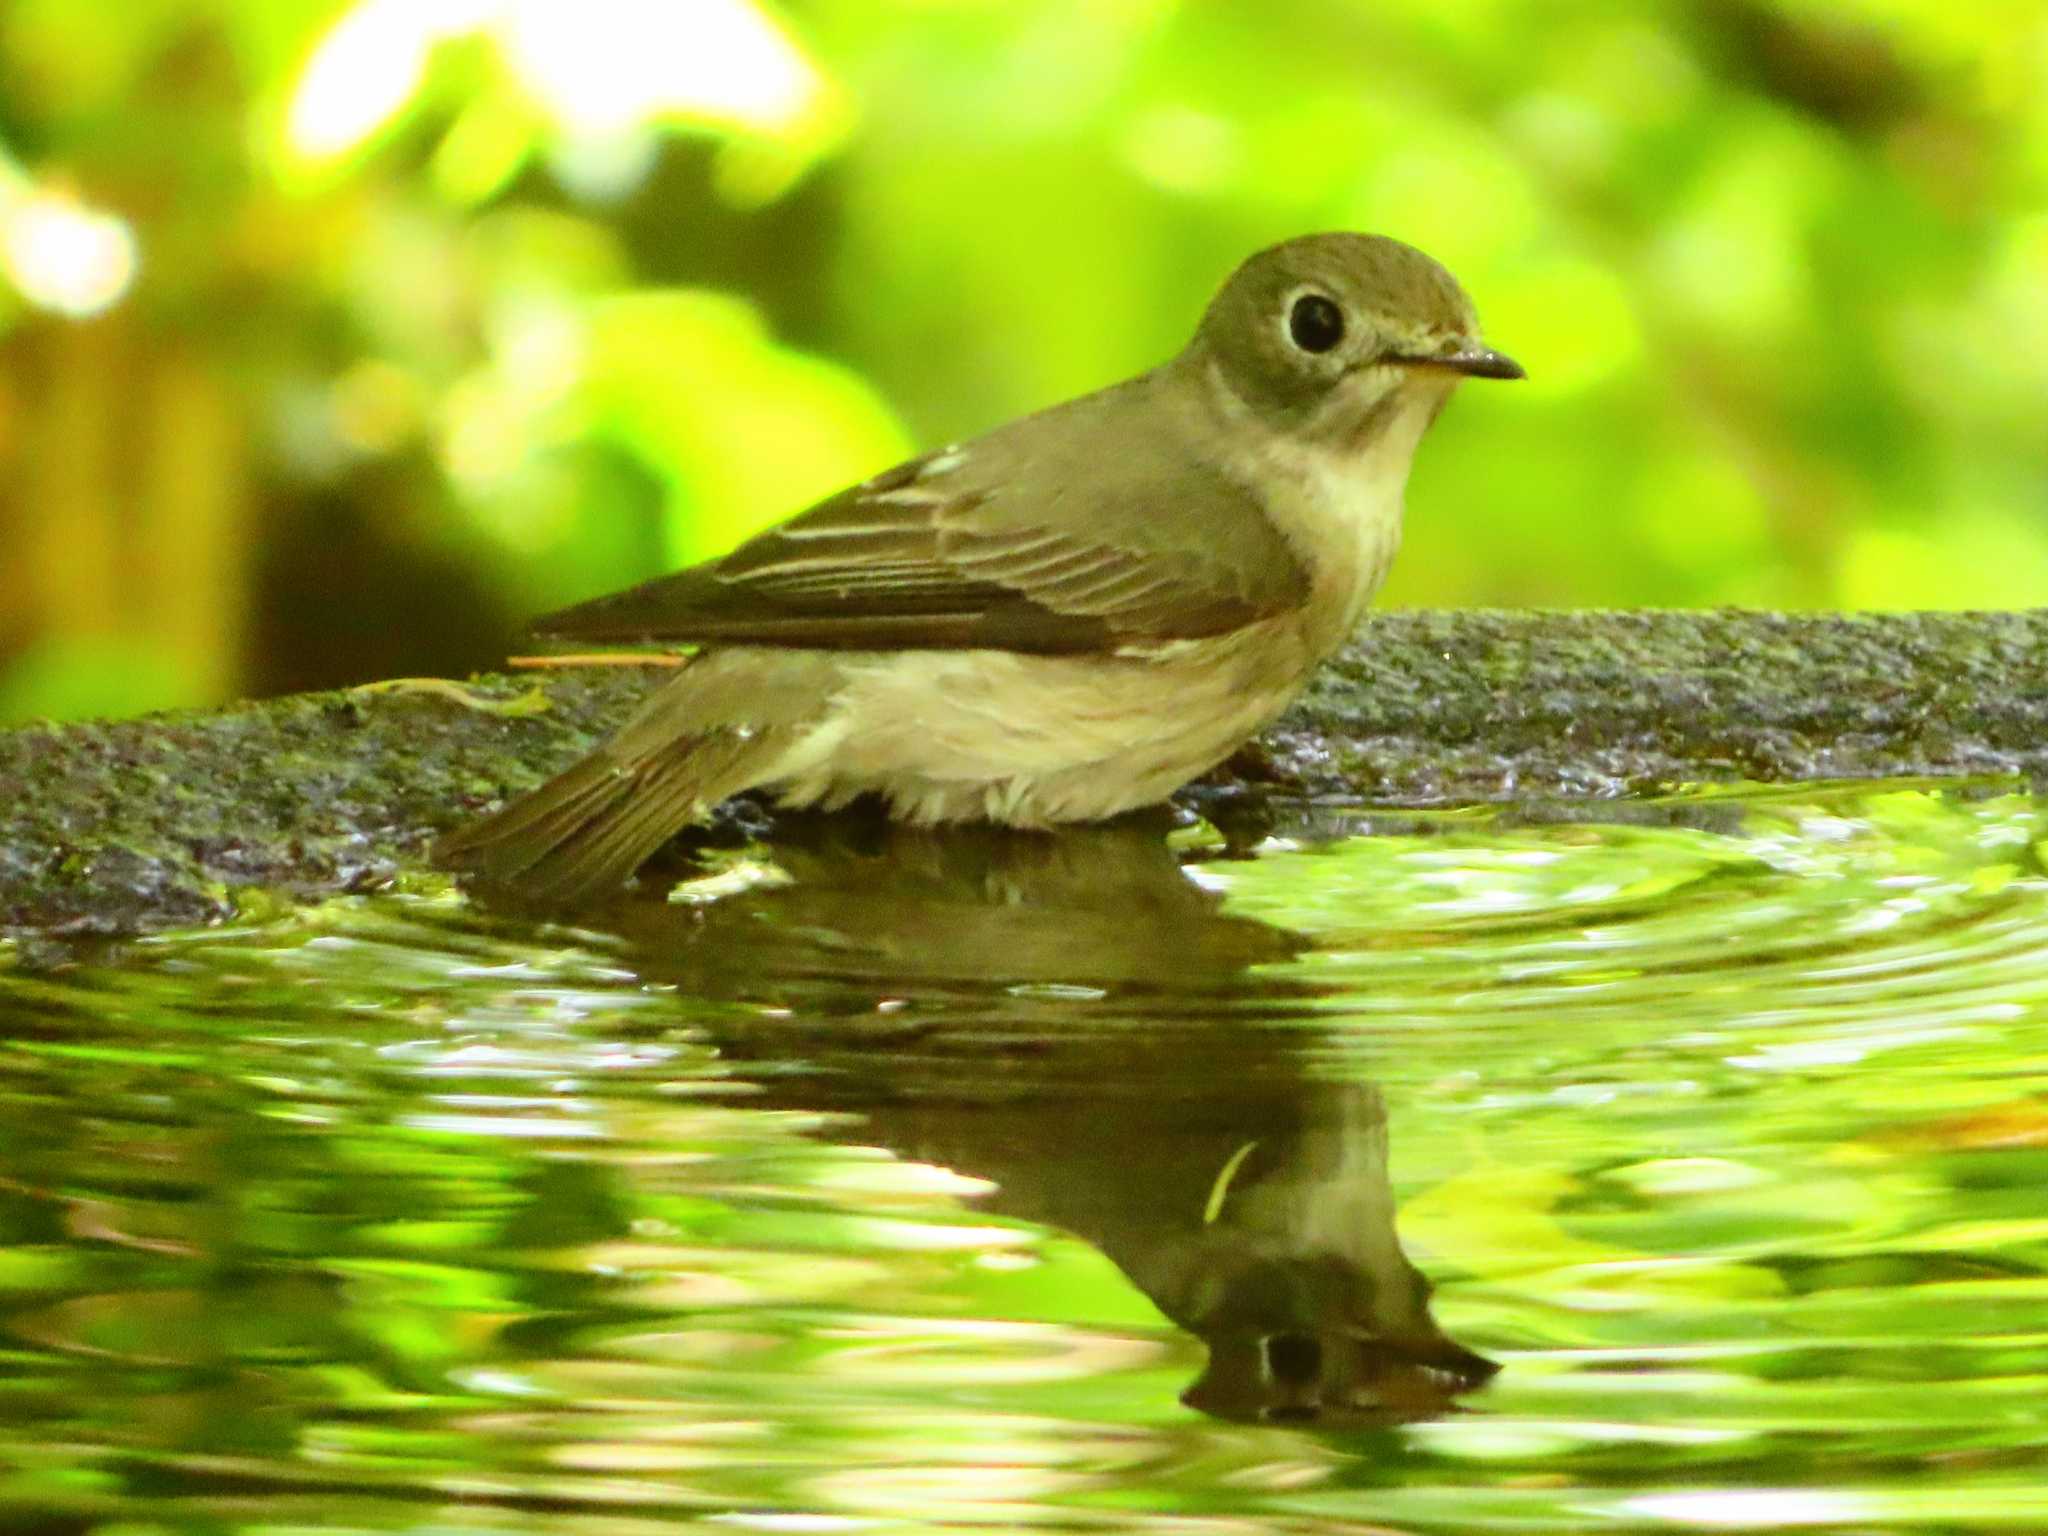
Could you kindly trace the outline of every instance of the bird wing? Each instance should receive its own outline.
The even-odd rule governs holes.
[[[718,559],[545,617],[534,628],[544,635],[589,642],[731,643],[860,649],[983,648],[1054,654],[1101,652],[1125,645],[1215,635],[1298,606],[1309,589],[1305,566],[1248,491],[1160,432],[1133,431],[1129,402],[1110,391],[1031,418],[965,445],[916,458],[827,500]]]

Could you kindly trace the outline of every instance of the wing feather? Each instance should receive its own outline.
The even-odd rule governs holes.
[[[1306,596],[1307,572],[1248,491],[1179,446],[1146,441],[1118,428],[1112,390],[1046,414],[1069,414],[1066,450],[1056,456],[1032,451],[1031,418],[970,444],[909,462],[837,495],[719,559],[547,617],[535,626],[540,633],[587,642],[736,643],[854,648],[985,647],[1052,653],[1096,652],[1123,644],[1217,634],[1298,604]]]

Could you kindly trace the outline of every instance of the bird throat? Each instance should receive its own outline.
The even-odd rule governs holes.
[[[1333,653],[1350,634],[1385,577],[1400,544],[1404,493],[1415,448],[1438,406],[1431,398],[1399,398],[1407,392],[1396,391],[1385,413],[1375,413],[1370,430],[1333,441],[1296,434],[1269,434],[1258,454],[1259,466],[1253,482],[1261,486],[1265,511],[1302,558],[1310,574],[1311,598],[1303,617],[1310,647],[1321,656]]]

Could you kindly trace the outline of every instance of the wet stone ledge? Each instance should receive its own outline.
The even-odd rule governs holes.
[[[1403,805],[1593,801],[1652,794],[1684,783],[2006,775],[2048,779],[2048,611],[1840,616],[1731,611],[1517,612],[1399,611],[1376,616],[1265,740],[1184,799],[1206,805],[1343,801]],[[0,932],[118,934],[224,920],[258,890],[297,899],[374,888],[418,862],[432,835],[558,769],[592,744],[663,672],[647,667],[482,677],[469,686],[477,701],[529,705],[505,714],[461,703],[451,690],[388,685],[117,721],[0,730]],[[727,831],[758,823],[763,812],[743,806],[727,811]]]

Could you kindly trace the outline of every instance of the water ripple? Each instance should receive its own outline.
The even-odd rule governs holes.
[[[2004,786],[1842,786],[1616,806],[1614,818],[1320,812],[1241,860],[1192,835],[1117,828],[1050,839],[867,833],[746,850],[663,900],[626,901],[577,927],[538,925],[432,893],[336,902],[228,931],[162,936],[62,970],[0,972],[0,1495],[48,1528],[182,1521],[318,1529],[835,1531],[1028,1525],[1112,1531],[2029,1530],[2048,1526],[2038,1475],[2038,1402],[2048,1375],[2048,811]]]

